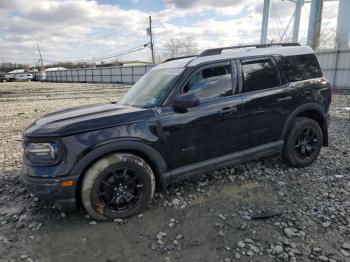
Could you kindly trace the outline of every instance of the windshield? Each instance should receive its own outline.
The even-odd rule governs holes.
[[[130,90],[122,97],[118,104],[139,107],[151,107],[157,105],[164,94],[166,94],[172,83],[177,76],[182,72],[183,68],[173,68],[171,69],[163,69],[153,70],[146,74],[132,86]]]

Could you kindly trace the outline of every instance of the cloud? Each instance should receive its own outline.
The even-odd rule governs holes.
[[[1,5],[2,10],[6,10],[6,14],[0,17],[1,31],[3,36],[0,42],[0,49],[3,56],[12,58],[11,54],[17,54],[22,52],[24,58],[29,56],[27,55],[37,48],[37,44],[40,43],[44,54],[55,59],[72,59],[78,55],[84,48],[76,48],[75,44],[83,42],[85,46],[89,45],[93,48],[103,45],[107,47],[113,46],[118,47],[119,43],[125,43],[125,39],[136,37],[145,37],[146,18],[147,14],[137,10],[126,10],[114,5],[100,4],[95,1],[50,1],[46,0],[42,1],[35,1],[29,4],[22,5],[22,2],[14,0],[11,4]],[[114,41],[104,35],[114,35]],[[65,51],[61,55],[57,50]],[[65,52],[69,49],[69,53]]]
[[[247,1],[245,0],[194,0],[166,0],[167,4],[178,8],[182,8],[184,9],[188,8],[209,7],[216,8],[218,7],[223,8],[221,7],[238,6],[247,3]]]

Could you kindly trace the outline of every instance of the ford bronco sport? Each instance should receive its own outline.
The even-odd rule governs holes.
[[[89,105],[48,114],[33,123],[23,134],[24,160],[23,180],[29,191],[44,199],[52,200],[62,210],[68,211],[82,205],[93,218],[103,220],[128,217],[143,211],[150,202],[156,189],[163,189],[167,184],[210,170],[261,157],[279,153],[287,164],[296,167],[306,167],[314,162],[323,146],[328,146],[328,128],[331,91],[329,82],[324,78],[316,57],[311,48],[297,44],[272,44],[268,45],[255,45],[209,49],[196,56],[169,59],[155,67],[134,84],[119,102],[106,104]]]

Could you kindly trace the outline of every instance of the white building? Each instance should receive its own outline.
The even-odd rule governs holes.
[[[56,71],[67,70],[67,68],[61,67],[56,67],[52,68],[48,68],[44,70],[46,71]]]

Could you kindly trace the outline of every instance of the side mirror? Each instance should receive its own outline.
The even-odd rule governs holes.
[[[173,106],[175,110],[176,109],[182,112],[182,111],[186,111],[187,108],[190,108],[199,106],[200,104],[199,100],[195,94],[189,94],[185,93],[177,96],[173,102]]]

